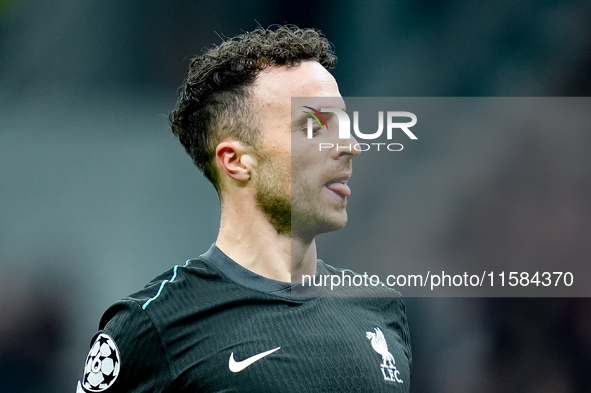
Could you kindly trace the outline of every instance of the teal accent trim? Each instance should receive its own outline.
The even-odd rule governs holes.
[[[154,300],[159,297],[166,283],[174,281],[177,275],[177,273],[178,265],[175,265],[173,269],[173,275],[171,279],[169,280],[164,280],[161,284],[159,289],[156,295],[153,297],[147,300],[145,304],[141,307],[145,310],[150,303]]]

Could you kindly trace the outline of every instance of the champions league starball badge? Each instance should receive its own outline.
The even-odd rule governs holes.
[[[119,351],[113,339],[106,334],[102,333],[97,336],[89,353],[85,364],[84,377],[82,383],[79,382],[77,392],[101,392],[112,386],[120,372],[120,356]]]

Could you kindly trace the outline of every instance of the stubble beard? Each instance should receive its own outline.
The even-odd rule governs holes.
[[[291,235],[291,202],[290,189],[281,189],[286,187],[286,182],[291,180],[290,171],[286,170],[277,171],[272,169],[271,161],[267,154],[263,152],[258,152],[257,157],[259,164],[258,178],[257,181],[258,185],[256,193],[256,201],[259,208],[267,217],[279,235]]]
[[[294,185],[291,179],[291,169],[280,168],[276,169],[272,167],[271,161],[267,154],[259,152],[257,156],[259,162],[258,181],[256,196],[256,201],[259,208],[267,217],[279,235],[295,236],[305,241],[312,241],[316,235],[337,230],[343,228],[347,222],[347,216],[345,211],[345,217],[340,219],[329,219],[330,213],[323,214],[315,210],[315,203],[305,203],[311,197],[304,192],[299,193],[293,189]],[[301,200],[294,200],[294,190],[296,199],[301,197]]]

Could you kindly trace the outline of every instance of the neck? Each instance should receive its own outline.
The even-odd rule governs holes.
[[[305,240],[286,234],[279,233],[269,220],[267,216],[257,208],[245,212],[244,206],[250,205],[243,200],[239,204],[226,202],[222,202],[222,211],[220,229],[216,243],[217,247],[238,264],[264,277],[279,281],[297,283],[302,281],[302,275],[316,275],[317,253],[315,239]]]

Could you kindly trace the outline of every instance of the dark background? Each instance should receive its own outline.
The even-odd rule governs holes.
[[[0,0],[0,392],[73,392],[101,313],[114,301],[138,289],[162,271],[202,253],[216,238],[219,210],[216,194],[194,167],[168,129],[167,118],[190,58],[221,39],[255,27],[285,22],[321,29],[335,45],[340,62],[334,72],[344,96],[589,96],[591,91],[591,4],[587,1],[451,1],[285,2],[217,2],[63,1]],[[468,299],[407,299],[414,349],[413,392],[585,392],[590,391],[591,305],[588,299]],[[559,238],[566,230],[582,239],[549,247],[558,257],[569,250],[579,257],[588,257],[588,218],[588,160],[580,159],[572,169],[576,176],[553,173],[551,165],[532,180],[527,171],[513,171],[500,164],[473,186],[450,190],[460,209],[440,210],[420,196],[430,191],[423,179],[439,179],[444,157],[433,151],[433,158],[405,156],[404,166],[384,194],[364,195],[356,204],[375,216],[376,201],[415,201],[405,209],[407,221],[387,214],[399,234],[413,222],[408,214],[428,204],[430,214],[421,216],[423,225],[433,224],[441,238],[426,245],[420,238],[391,238],[392,245],[401,244],[400,264],[409,263],[437,250],[445,250],[444,257],[468,260],[502,248],[504,257],[527,258],[533,262],[548,239]],[[542,237],[510,243],[502,241],[508,227],[525,234],[532,225],[555,229]],[[329,247],[346,239],[347,231],[320,237],[320,252]],[[531,151],[527,140],[513,149],[516,162]],[[562,149],[565,158],[581,154],[574,143]],[[575,199],[551,198],[557,185]],[[362,210],[351,215],[351,227],[363,222]],[[559,131],[543,141],[561,141]],[[542,147],[536,162],[545,163]],[[528,217],[546,218],[532,224]]]

